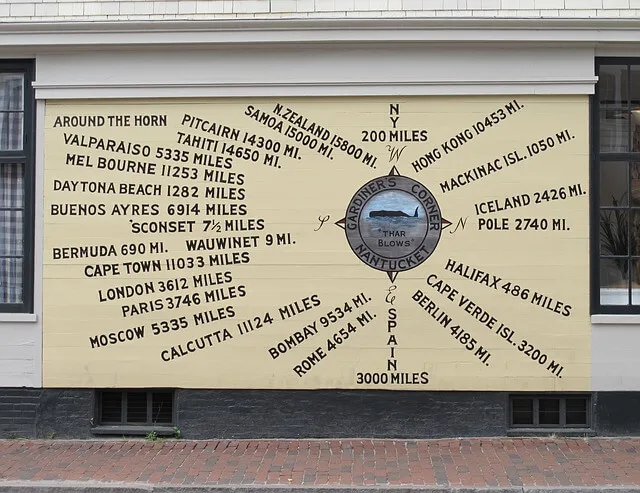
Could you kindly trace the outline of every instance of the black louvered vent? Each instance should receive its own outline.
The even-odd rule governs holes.
[[[587,429],[591,427],[592,402],[589,395],[561,395],[555,394],[541,395],[511,394],[510,399],[510,410],[509,423],[511,429],[536,428],[574,428]]]
[[[107,390],[97,391],[98,413],[98,425],[142,425],[146,426],[161,425],[169,425],[173,424],[174,406],[174,393],[169,390],[127,390],[123,391]]]

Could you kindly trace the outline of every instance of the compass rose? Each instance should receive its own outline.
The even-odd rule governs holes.
[[[423,185],[417,181],[399,174],[394,165],[388,175],[375,178],[364,184],[353,196],[347,207],[345,217],[335,224],[345,229],[347,241],[354,254],[364,263],[377,270],[385,271],[393,283],[398,273],[412,269],[420,265],[432,255],[439,241],[443,229],[452,224],[442,217],[439,205],[431,192]]]

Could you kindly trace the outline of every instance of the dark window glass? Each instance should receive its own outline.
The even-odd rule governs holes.
[[[122,392],[112,392],[106,391],[101,393],[101,419],[103,423],[118,423],[122,422]]]
[[[627,93],[628,89],[628,81],[627,74],[628,66],[624,64],[605,65],[601,66],[598,83],[599,89],[599,100],[601,107],[605,108],[610,107],[626,108],[629,102]]]
[[[25,74],[20,73],[6,74],[8,73],[0,74],[0,151],[18,151],[23,149],[24,113],[24,96]]]
[[[610,259],[600,258],[600,303],[603,305],[628,305],[629,276],[629,261],[625,258],[612,258]]]
[[[566,398],[566,424],[575,426],[577,425],[586,426],[588,422],[587,419],[587,398]]]
[[[628,152],[630,143],[630,136],[629,113],[628,109],[613,108],[600,111],[600,117],[599,121],[600,131],[600,146],[601,152],[611,153]]]
[[[629,226],[630,218],[629,209],[625,208],[602,209],[600,219],[600,251],[602,257],[622,257],[626,260],[630,254],[629,239]]]
[[[147,422],[147,392],[127,392],[127,422],[132,423],[143,423]]]
[[[560,399],[539,399],[539,423],[542,425],[560,425]]]
[[[600,175],[600,205],[603,207],[627,207],[629,204],[628,186],[629,174],[629,163],[625,161],[601,162]]]
[[[173,418],[172,393],[168,392],[154,392],[152,395],[152,422],[160,424],[169,424],[172,422]]]
[[[528,398],[512,399],[512,423],[515,425],[533,425],[534,423],[533,399]]]

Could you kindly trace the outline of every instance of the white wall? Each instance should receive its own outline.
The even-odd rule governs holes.
[[[37,322],[16,322],[14,317],[10,317],[11,322],[2,322],[6,318],[0,315],[0,338],[3,342],[0,346],[0,387],[38,387],[41,383],[40,367],[41,339],[41,324]]]
[[[593,87],[593,53],[635,55],[640,53],[639,31],[624,29],[617,31],[557,29],[503,30],[493,42],[485,43],[495,32],[457,29],[377,32],[372,27],[369,39],[348,43],[334,37],[326,43],[312,36],[364,36],[363,32],[329,30],[320,34],[310,26],[306,32],[243,31],[243,27],[214,34],[207,30],[165,33],[161,30],[124,33],[105,30],[78,31],[56,28],[40,33],[30,27],[26,30],[0,33],[0,55],[37,58],[38,136],[37,171],[42,172],[42,154],[44,99],[91,98],[293,95],[476,94],[591,94]],[[0,4],[0,21],[53,20],[127,20],[254,17],[285,17],[295,10],[298,17],[364,16],[372,17],[393,16],[501,15],[527,17],[640,15],[640,0],[289,0],[179,1],[183,13],[178,13],[178,2],[145,2],[134,0],[115,2],[43,2],[9,2]],[[42,176],[38,175],[37,199],[35,314],[30,317],[0,316],[0,386],[41,386],[42,312],[41,287],[42,245]],[[640,316],[623,325],[610,318],[609,323],[592,325],[592,384],[594,390],[640,390],[640,365],[636,354],[640,339]],[[223,36],[253,36],[252,45],[229,44]],[[278,37],[276,46],[259,42],[260,35]],[[150,39],[149,46],[133,49],[125,44]],[[466,44],[450,44],[448,38],[466,39]],[[604,36],[609,43],[595,43],[596,36]],[[432,36],[431,42],[410,37]],[[333,11],[338,6],[353,10]],[[302,42],[295,36],[308,36]],[[175,39],[181,41],[168,49]]]
[[[598,317],[594,315],[593,319],[604,318],[608,323],[597,323],[592,325],[592,389],[597,391],[631,390],[640,391],[640,360],[638,356],[640,349],[640,317],[636,316],[604,316]]]
[[[34,265],[34,314],[0,314],[0,387],[40,387],[42,382],[42,293],[43,227],[43,141],[40,137],[43,133],[45,105],[43,101],[36,104],[36,124],[38,131],[37,135],[36,154],[35,227],[34,248],[35,252]]]
[[[102,21],[111,20],[188,19],[279,18],[294,17],[298,18],[339,17],[448,17],[581,18],[601,17],[605,18],[638,17],[640,10],[640,0],[219,0],[169,1],[157,0],[87,1],[13,0],[0,3],[0,22],[55,21]]]
[[[179,46],[172,49],[148,47],[135,50],[122,48],[78,49],[68,51],[54,45],[37,55],[36,95],[39,111],[37,130],[38,150],[42,145],[44,132],[43,121],[45,100],[73,98],[117,98],[280,95],[467,94],[589,94],[593,88],[593,48],[577,46],[570,47],[497,44],[432,44],[395,42],[390,45],[383,43],[361,43],[341,44],[338,50],[334,44],[281,42],[276,51],[271,45],[234,46],[222,44],[196,49]],[[42,188],[39,180],[36,237],[36,322],[11,323],[0,321],[0,386],[41,386],[42,308],[41,292],[42,222]],[[43,155],[38,152],[36,168],[42,172]]]

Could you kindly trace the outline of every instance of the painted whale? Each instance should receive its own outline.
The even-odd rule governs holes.
[[[414,214],[411,216],[402,211],[379,210],[370,212],[369,215],[370,218],[377,217],[409,217],[418,218],[418,207],[416,207]]]

